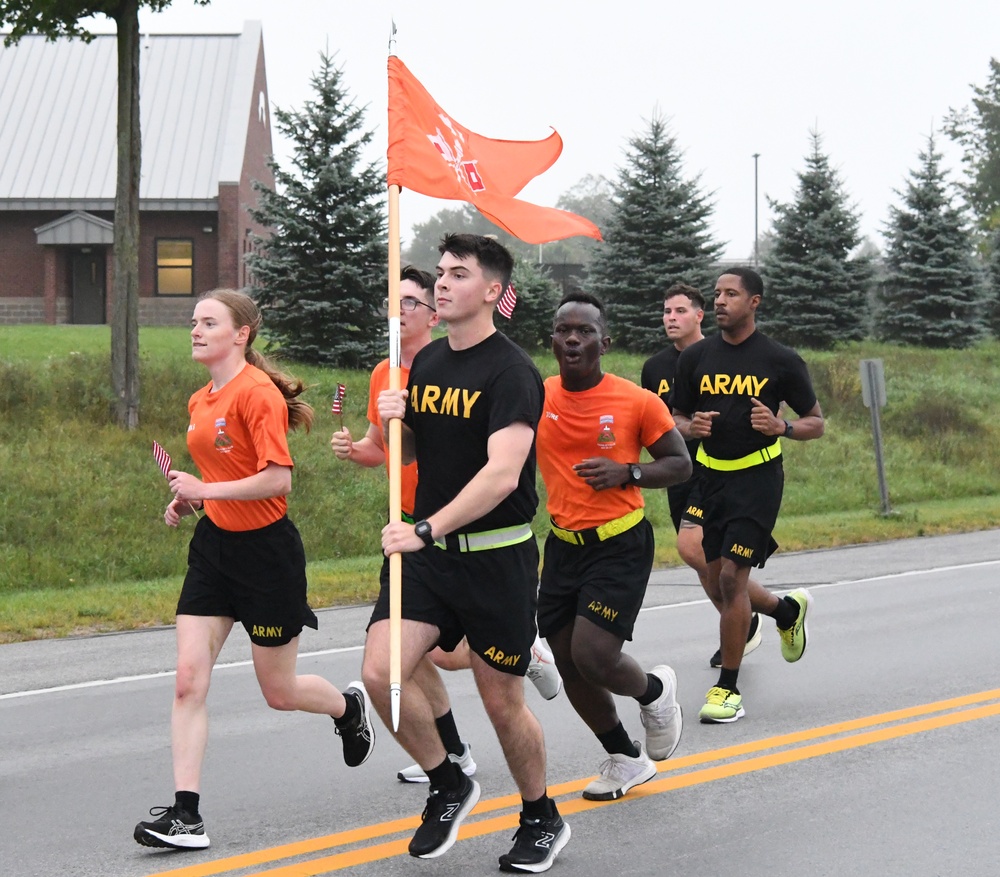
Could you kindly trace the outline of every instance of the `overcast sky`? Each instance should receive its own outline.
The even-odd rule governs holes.
[[[715,202],[714,228],[729,257],[746,258],[753,251],[755,206],[753,153],[758,153],[760,233],[769,229],[772,215],[765,198],[792,199],[814,127],[861,215],[862,230],[879,244],[888,209],[931,131],[950,109],[969,103],[972,84],[985,85],[990,56],[1000,56],[1000,2],[996,0],[842,0],[838,3],[806,4],[789,0],[685,2],[666,0],[564,0],[507,0],[501,3],[460,3],[437,0],[215,0],[206,8],[188,0],[175,0],[168,11],[140,16],[144,32],[237,32],[246,18],[262,21],[270,96],[274,106],[297,109],[310,95],[309,79],[326,47],[344,68],[346,86],[361,104],[368,104],[367,125],[377,131],[372,158],[384,158],[386,137],[386,55],[391,17],[398,24],[397,53],[444,109],[472,130],[490,137],[540,139],[554,126],[565,142],[557,164],[524,190],[521,197],[547,206],[588,173],[614,177],[629,139],[657,108],[667,119],[685,155],[685,176],[698,175]],[[401,203],[403,233],[449,203],[404,192]],[[941,134],[939,140],[954,180],[960,170],[957,148]],[[289,151],[274,131],[279,163]]]

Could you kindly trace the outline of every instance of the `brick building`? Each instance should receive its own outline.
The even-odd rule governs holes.
[[[143,36],[140,53],[140,105],[142,136],[139,265],[140,324],[186,323],[196,294],[217,287],[240,288],[248,283],[243,259],[251,234],[265,231],[250,219],[246,206],[257,203],[251,180],[274,186],[267,160],[273,152],[261,25],[250,20],[240,34]],[[113,223],[116,182],[116,37],[99,35],[89,44],[76,40],[49,41],[30,35],[8,49],[0,45],[0,287],[0,323],[106,323],[111,312]]]

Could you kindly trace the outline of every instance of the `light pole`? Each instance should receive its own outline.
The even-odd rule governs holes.
[[[758,226],[758,160],[761,153],[754,153],[752,156],[754,160],[754,265],[755,269],[759,269],[759,249]]]

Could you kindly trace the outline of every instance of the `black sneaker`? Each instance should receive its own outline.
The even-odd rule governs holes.
[[[514,836],[514,844],[510,851],[499,859],[500,871],[538,873],[548,870],[571,836],[570,827],[557,812],[553,817],[542,819],[528,819],[521,813],[520,826]]]
[[[761,632],[758,613],[754,612],[752,615],[745,648],[743,656],[745,657],[754,651],[761,644]],[[710,668],[722,668],[721,648],[715,652],[710,661]]]
[[[480,798],[480,785],[458,770],[464,784],[454,790],[432,788],[421,818],[422,822],[410,842],[408,850],[411,856],[423,858],[436,858],[448,850],[455,842],[461,821],[473,808]]]
[[[358,703],[358,714],[348,725],[342,725],[335,719],[335,733],[342,738],[345,763],[352,768],[365,763],[373,751],[375,735],[370,719],[370,703],[363,685],[360,681],[354,681],[343,693],[345,698],[353,697]]]
[[[156,818],[152,821],[140,821],[134,828],[134,839],[141,845],[152,847],[182,849],[203,849],[209,847],[210,841],[204,830],[204,824],[199,814],[192,814],[173,805],[168,807],[155,807],[150,810],[150,815]]]

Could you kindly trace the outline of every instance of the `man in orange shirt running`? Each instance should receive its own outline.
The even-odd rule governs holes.
[[[585,799],[614,800],[657,774],[653,760],[664,760],[674,752],[682,732],[682,713],[676,698],[676,675],[665,663],[646,673],[621,647],[630,638],[644,596],[654,556],[653,528],[644,517],[641,487],[663,487],[684,481],[691,473],[690,457],[669,411],[654,394],[626,380],[603,372],[600,359],[610,345],[602,302],[588,293],[569,293],[559,302],[553,325],[553,349],[561,373],[545,381],[545,401],[537,436],[538,465],[546,486],[552,530],[546,540],[537,615],[539,631],[549,641],[570,702],[609,754],[597,778],[584,789]],[[636,699],[646,734],[644,744],[630,738],[617,714],[613,694]],[[652,462],[638,463],[642,447],[653,457]]]

